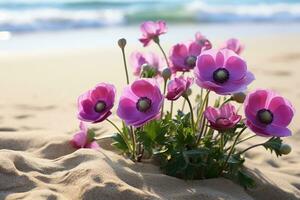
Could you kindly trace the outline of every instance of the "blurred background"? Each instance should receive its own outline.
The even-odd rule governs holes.
[[[275,32],[299,32],[300,28],[299,24],[300,20],[300,0],[109,0],[0,0],[0,41],[10,40],[10,42],[1,42],[0,49],[5,50],[22,50],[30,48],[39,48],[42,41],[43,49],[61,47],[81,47],[93,45],[94,46],[108,42],[126,32],[126,36],[130,38],[138,37],[137,28],[129,28],[135,26],[145,20],[154,20],[163,19],[167,21],[170,26],[175,26],[176,32],[186,32],[184,28],[177,25],[190,25],[189,30],[201,29],[209,35],[213,37],[220,34],[220,29],[222,34],[234,36],[240,35],[267,34]],[[177,34],[174,39],[182,39],[179,37],[187,34]],[[55,33],[55,41],[50,40]],[[82,41],[78,45],[78,36]],[[107,37],[99,37],[102,33]],[[35,34],[35,38],[29,37]],[[39,41],[37,46],[35,41]],[[42,40],[39,39],[43,36]]]

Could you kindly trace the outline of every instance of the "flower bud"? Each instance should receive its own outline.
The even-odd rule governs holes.
[[[246,97],[246,93],[242,92],[238,92],[238,93],[233,94],[231,98],[233,98],[231,99],[239,103],[244,103],[244,101]]]
[[[159,41],[159,36],[154,36],[153,39],[154,42],[158,44],[159,44],[160,40]]]
[[[189,87],[185,92],[186,97],[187,96],[190,96],[192,93],[192,91]]]
[[[147,63],[146,63],[142,65],[142,70],[145,71],[151,70],[152,66]]]
[[[123,49],[126,45],[127,42],[125,38],[122,38],[118,40],[118,44],[121,49]]]
[[[280,153],[286,155],[290,153],[292,149],[290,145],[286,144],[281,144],[281,146],[279,150]]]
[[[163,77],[165,81],[169,79],[171,77],[172,73],[170,69],[171,68],[165,68],[162,72],[162,77]]]

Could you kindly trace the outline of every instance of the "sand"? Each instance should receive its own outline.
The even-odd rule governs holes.
[[[124,86],[125,82],[119,49],[110,46],[97,49],[65,50],[61,51],[14,53],[0,52],[0,89],[1,93],[0,104],[0,199],[44,199],[53,200],[72,199],[104,200],[123,199],[158,199],[249,200],[253,199],[266,200],[300,199],[300,133],[299,116],[297,112],[291,127],[295,135],[284,140],[293,146],[292,153],[279,159],[267,152],[262,148],[258,148],[248,153],[246,165],[257,179],[258,187],[248,191],[224,178],[196,181],[186,181],[163,175],[157,167],[147,162],[135,164],[114,151],[107,140],[99,142],[102,148],[98,151],[87,149],[75,150],[68,143],[73,134],[78,128],[78,122],[76,118],[76,100],[78,95],[99,82],[114,82],[119,90]],[[248,38],[242,38],[247,47],[247,51],[243,55],[247,60],[251,71],[255,73],[257,79],[249,88],[272,88],[291,100],[297,110],[300,110],[300,78],[300,46],[295,44],[299,44],[300,38],[295,35],[275,35],[270,37]],[[98,125],[97,134],[102,135],[109,134],[113,130],[105,122]],[[264,138],[256,138],[246,145],[264,140]],[[134,45],[129,45],[130,49],[134,49]],[[117,119],[112,115],[113,120]]]

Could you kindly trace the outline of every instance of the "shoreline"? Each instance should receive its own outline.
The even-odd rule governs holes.
[[[88,49],[117,47],[115,44],[118,39],[123,37],[127,39],[128,44],[132,44],[139,45],[138,39],[140,36],[139,27],[131,25],[132,26],[124,26],[108,27],[92,29],[84,29],[48,32],[35,32],[22,34],[10,33],[10,39],[4,40],[0,40],[0,54],[9,52],[18,53],[54,51],[61,50],[59,51],[71,50]],[[168,26],[168,36],[162,36],[162,40],[166,40],[168,44],[175,43],[179,41],[185,41],[191,39],[193,39],[195,32],[199,31],[205,35],[208,35],[210,40],[219,40],[234,37],[247,39],[257,37],[259,38],[273,36],[297,36],[300,32],[300,23],[211,23],[205,24],[180,24],[176,25],[172,24]]]

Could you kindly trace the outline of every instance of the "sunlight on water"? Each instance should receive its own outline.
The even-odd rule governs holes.
[[[224,0],[193,0],[189,1],[177,0],[112,0],[47,0],[43,1],[39,0],[0,0],[0,31],[8,31],[16,33],[64,30],[94,28],[112,26],[121,26],[140,23],[141,21],[163,19],[171,23],[193,23],[197,24],[223,22],[229,23],[260,22],[300,22],[300,2],[293,0],[248,0],[242,1],[234,0],[230,1]]]
[[[4,40],[10,40],[11,38],[11,33],[7,31],[0,31],[0,40],[6,41]]]

